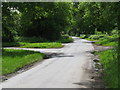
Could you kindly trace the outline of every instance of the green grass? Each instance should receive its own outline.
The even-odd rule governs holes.
[[[118,45],[117,42],[113,42],[105,41],[99,41],[94,43],[97,44],[105,46],[117,46]]]
[[[59,48],[63,47],[62,43],[68,43],[73,42],[73,39],[67,35],[63,35],[63,37],[62,35],[60,39],[53,42],[51,42],[39,37],[20,37],[22,38],[19,37],[20,40],[17,39],[16,42],[4,42],[2,43],[2,47],[16,47],[31,48]]]
[[[97,40],[92,39],[88,38],[84,38],[87,40],[91,41],[95,41],[95,45],[96,44],[104,46],[118,46],[118,44],[117,40],[111,41],[108,39],[107,39],[99,40],[101,39]]]
[[[2,56],[2,73],[0,73],[0,74],[4,75],[12,73],[18,70],[26,65],[32,64],[33,63],[37,61],[41,61],[43,59],[44,55],[44,54],[37,52],[25,50],[19,50],[7,49],[3,49]]]
[[[60,43],[53,42],[51,43],[20,43],[21,46],[19,47],[26,48],[59,48],[64,46]]]
[[[103,74],[104,72],[103,77],[103,78],[105,82],[107,88],[118,88],[118,74],[119,74],[118,70],[118,66],[117,51],[114,49],[110,50],[108,50],[100,52],[98,52],[96,53],[100,55],[100,61],[103,66],[104,69]]]
[[[96,41],[97,43],[98,40],[91,39],[89,38],[84,38],[87,40],[92,41]]]
[[[61,39],[57,40],[57,42],[62,43],[69,43],[73,42],[73,39],[70,37],[68,37],[64,38],[66,37],[62,38],[64,37],[60,38]]]
[[[119,80],[118,76],[120,73],[118,71],[118,61],[117,54],[118,54],[116,50],[117,50],[118,44],[118,34],[116,33],[112,33],[111,31],[111,34],[101,34],[103,33],[99,34],[91,35],[87,38],[84,38],[91,41],[96,41],[95,44],[98,44],[104,46],[112,46],[116,48],[108,50],[95,53],[95,54],[99,54],[100,59],[100,63],[102,64],[104,70],[103,71],[103,77],[102,77],[105,83],[105,86],[108,88],[118,88],[118,78]]]
[[[79,39],[80,38],[83,39],[87,36],[85,35],[80,35]]]
[[[118,41],[117,37],[106,36],[102,36],[104,37],[97,39],[89,38],[85,38],[86,40],[95,41],[95,44],[106,46],[118,46],[118,42],[116,41]],[[94,36],[93,34],[92,36]],[[95,34],[95,36],[96,36],[96,35]]]
[[[32,43],[22,42],[18,42],[17,44],[12,42],[10,43],[3,43],[3,47],[13,47],[11,46],[15,47],[28,48],[60,48],[64,46],[60,43],[54,42],[50,42],[46,43],[48,42],[42,43]]]
[[[14,47],[19,46],[21,45],[17,42],[2,42],[2,46],[5,47]]]
[[[117,46],[118,44],[116,39],[112,41],[109,39],[100,39],[96,42],[95,43],[95,44],[99,44],[105,46]]]

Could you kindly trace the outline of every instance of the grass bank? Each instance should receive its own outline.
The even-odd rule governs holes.
[[[100,59],[100,63],[102,64],[104,70],[103,71],[103,79],[105,84],[107,85],[104,85],[108,88],[118,88],[118,78],[119,80],[118,76],[120,73],[118,70],[118,57],[117,59],[118,55],[118,50],[117,52],[118,48],[118,43],[119,37],[118,30],[113,30],[112,32],[108,34],[109,33],[95,32],[95,34],[91,35],[82,35],[79,37],[87,40],[94,41],[96,42],[94,43],[99,45],[106,46],[111,46],[115,48],[112,49],[99,52],[96,52],[96,54],[98,54]]]
[[[3,49],[2,54],[2,73],[0,73],[1,76],[1,74],[4,75],[9,74],[14,72],[18,70],[26,65],[32,64],[33,63],[37,61],[41,61],[43,59],[44,55],[44,54],[37,52],[25,50],[19,50],[7,49]]]
[[[119,35],[118,34],[118,30],[114,30],[110,33],[112,34],[103,33],[99,32],[94,33],[96,34],[90,35],[84,35],[84,34],[79,37],[87,40],[94,41],[95,41],[95,44],[106,46],[118,46],[118,39]]]
[[[15,47],[30,48],[59,48],[63,47],[62,43],[68,43],[73,42],[73,39],[67,35],[65,35],[60,38],[60,39],[53,42],[52,41],[44,40],[43,38],[37,37],[22,37],[18,38],[15,42],[3,42],[2,45],[4,47]]]
[[[100,61],[103,66],[104,70],[103,71],[103,77],[102,77],[105,82],[107,88],[118,88],[118,78],[119,80],[118,76],[120,73],[118,71],[118,64],[117,53],[116,49],[112,49],[110,50],[103,51],[101,52],[97,52],[98,56],[99,54]]]
[[[103,71],[103,79],[105,82],[107,88],[118,88],[118,78],[119,80],[118,76],[120,73],[119,71],[118,73],[118,57],[117,59],[118,53],[117,49],[118,47],[118,40],[119,36],[118,34],[118,30],[113,30],[112,32],[108,34],[108,33],[95,32],[95,34],[91,35],[82,35],[79,37],[87,40],[94,41],[96,42],[94,43],[99,45],[106,46],[111,46],[115,48],[113,49],[107,50],[99,52],[96,52],[96,54],[98,54],[100,59],[100,63],[102,64],[104,70]]]
[[[9,42],[4,42],[3,45],[3,47],[15,47],[28,48],[59,48],[63,47],[62,43],[52,42],[39,43],[35,43],[21,42],[16,42],[18,43],[11,42],[7,43]]]
[[[53,42],[51,43],[22,43],[21,41],[20,45],[22,45],[19,47],[26,48],[60,48],[64,46],[60,43]]]

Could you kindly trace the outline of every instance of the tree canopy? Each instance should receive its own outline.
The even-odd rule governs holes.
[[[118,25],[119,21],[118,22],[119,10],[120,6],[119,3],[111,2],[73,2],[75,3],[67,2],[5,2],[3,3],[2,4],[2,32],[3,30],[2,35],[3,41],[7,42],[11,42],[14,41],[14,37],[20,36],[29,37],[33,37],[33,36],[45,38],[46,39],[52,41],[59,39],[63,34],[78,35],[78,36],[81,34],[92,34],[96,31],[106,32],[110,33],[109,32],[114,29],[118,29]]]
[[[119,3],[107,2],[85,2],[87,3],[83,2],[80,2],[77,7],[77,15],[76,13],[73,17],[75,18],[76,22],[76,29],[72,32],[74,33],[78,32],[76,33],[92,34],[96,31],[106,32],[110,33],[109,32],[112,30],[117,28],[118,26],[118,22],[119,10],[120,6]]]

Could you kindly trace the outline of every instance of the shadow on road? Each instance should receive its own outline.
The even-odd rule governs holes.
[[[80,85],[80,87],[85,88],[103,88],[102,90],[104,90],[104,85],[103,87],[101,84],[102,83],[101,80],[95,80],[95,78],[92,82],[91,79],[89,82],[89,80],[76,83],[74,83],[72,84]]]
[[[69,55],[62,53],[46,53],[46,55],[44,59],[52,58],[57,57],[75,57],[73,55]]]
[[[83,88],[92,88],[90,90],[92,89],[93,90],[96,88],[101,89],[99,90],[104,90],[105,88],[103,80],[102,80],[100,75],[95,73],[94,73],[89,77],[92,79],[84,80],[80,82],[72,83],[78,85]]]

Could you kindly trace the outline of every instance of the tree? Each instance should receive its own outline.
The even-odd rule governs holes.
[[[19,27],[19,18],[20,20],[18,12],[15,10],[14,5],[15,4],[7,3],[2,3],[2,38],[4,42],[10,42],[14,41],[14,36],[18,35],[17,34],[17,31],[15,30],[19,29],[20,25]]]
[[[116,10],[120,9],[118,8],[119,4],[118,6],[119,3],[109,2],[105,3],[107,2],[95,2],[97,3],[93,2],[80,2],[78,6],[78,12],[75,16],[75,18],[78,30],[75,31],[79,32],[78,31],[81,33],[88,34],[93,34],[96,30],[98,31],[105,32],[109,32],[107,33],[111,32],[112,29],[115,29],[115,27],[118,27],[117,16],[118,18],[119,13],[116,13]]]
[[[15,36],[11,33],[14,31],[18,32],[18,35],[27,37],[31,37],[35,36],[38,37],[42,37],[52,41],[59,39],[63,33],[67,33],[67,31],[71,28],[72,12],[72,3],[60,2],[50,2],[46,3],[42,2],[18,2],[11,2],[7,3],[3,3],[3,37],[9,38],[9,41],[13,41],[13,36]],[[20,19],[15,19],[16,17]],[[15,12],[12,11],[17,11]],[[10,22],[5,22],[8,21]],[[4,13],[5,11],[5,15]],[[8,35],[10,36],[7,36]]]

